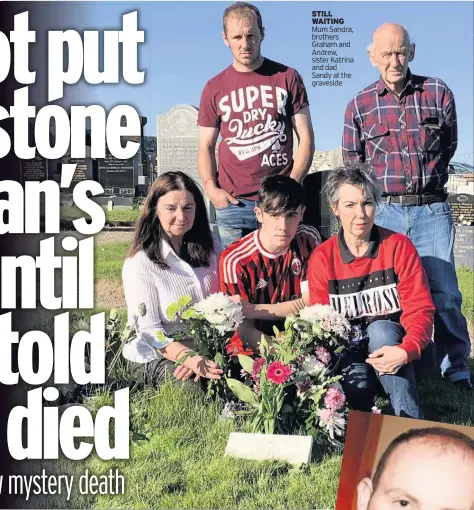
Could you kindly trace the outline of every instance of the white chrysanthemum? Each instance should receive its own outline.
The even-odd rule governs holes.
[[[334,311],[333,307],[329,305],[323,305],[318,304],[303,308],[300,312],[300,318],[309,322],[321,321],[328,317],[330,317]]]
[[[308,375],[313,376],[317,376],[324,371],[326,368],[324,364],[318,360],[315,356],[309,355],[304,358],[300,368],[301,372]]]
[[[330,305],[322,305],[318,304],[303,308],[299,313],[300,318],[312,324],[319,324],[322,330],[327,333],[335,334],[343,338],[347,338],[350,330],[350,324],[344,316],[340,314]]]
[[[243,320],[242,308],[240,304],[233,301],[227,296],[221,292],[212,294],[194,305],[194,309],[199,313],[203,315],[206,320],[211,324],[215,326],[220,333],[224,333],[234,331]]]

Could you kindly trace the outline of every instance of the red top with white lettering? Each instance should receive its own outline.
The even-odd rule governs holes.
[[[407,353],[409,361],[419,358],[422,350],[430,342],[433,329],[435,307],[432,300],[427,277],[416,249],[407,236],[375,225],[372,230],[368,250],[363,257],[354,257],[348,248],[343,236],[342,230],[318,247],[311,256],[308,267],[308,275],[310,304],[331,304],[338,312],[343,314],[350,320],[365,319],[401,313],[400,322],[406,333],[400,345]]]
[[[309,105],[307,94],[302,79],[296,70],[265,58],[263,63],[257,70],[249,72],[238,72],[232,65],[207,82],[202,94],[198,118],[198,124],[203,127],[219,128],[222,139],[219,144],[218,161],[218,185],[234,196],[255,200],[260,186],[264,178],[270,175],[290,175],[293,163],[293,131],[291,119],[298,111]]]
[[[319,232],[313,227],[300,224],[295,236],[288,247],[277,253],[269,253],[261,244],[258,229],[227,247],[221,254],[219,262],[219,274],[221,290],[228,295],[239,295],[245,300],[253,304],[273,304],[298,299],[302,293],[308,292],[307,271],[310,254],[322,241]],[[228,352],[233,355],[244,354],[252,354],[252,350],[245,348],[239,336],[236,332],[229,341]],[[264,333],[272,335],[273,324],[282,329],[284,320],[275,322],[266,320],[255,321],[256,328]]]

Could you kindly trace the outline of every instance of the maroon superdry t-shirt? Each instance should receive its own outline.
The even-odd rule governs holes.
[[[278,174],[289,175],[293,164],[293,137],[291,117],[304,107],[309,105],[306,91],[302,79],[296,70],[265,58],[263,63],[257,70],[250,72],[238,72],[232,65],[206,83],[201,99],[198,120],[199,126],[219,128],[222,139],[219,145],[218,174],[218,185],[234,196],[256,199],[258,190],[265,177]]]

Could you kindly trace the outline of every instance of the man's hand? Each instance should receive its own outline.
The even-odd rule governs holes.
[[[223,372],[214,361],[208,359],[202,356],[192,356],[187,358],[183,365],[187,368],[191,369],[196,375],[194,381],[197,382],[201,376],[208,379],[220,379]]]
[[[396,346],[384,346],[370,354],[366,360],[366,362],[379,372],[379,375],[392,374],[390,375],[396,374],[401,367],[408,362],[408,356],[405,350]]]
[[[216,209],[223,209],[229,205],[230,203],[235,204],[239,204],[238,200],[226,191],[218,187],[210,181],[206,187],[206,192],[208,197]]]

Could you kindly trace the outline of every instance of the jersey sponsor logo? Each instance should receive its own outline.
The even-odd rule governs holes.
[[[256,289],[261,289],[265,288],[268,284],[268,282],[262,279],[260,279],[257,284],[256,287]]]
[[[300,275],[302,270],[302,266],[301,262],[299,258],[296,257],[292,260],[291,264],[291,268],[294,275],[296,276]]]

